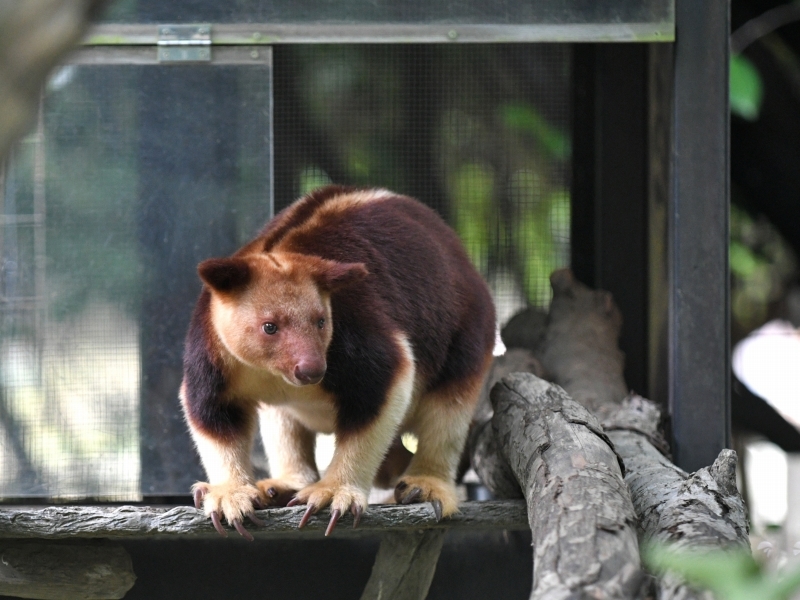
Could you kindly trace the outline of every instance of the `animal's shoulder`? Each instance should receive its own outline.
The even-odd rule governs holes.
[[[308,222],[322,207],[345,195],[357,191],[357,188],[335,185],[330,185],[315,190],[296,201],[282,211],[267,223],[258,235],[257,239],[262,251],[270,251],[285,238],[287,234]]]

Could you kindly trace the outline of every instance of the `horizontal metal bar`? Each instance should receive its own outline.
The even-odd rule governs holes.
[[[345,25],[311,24],[213,24],[211,30],[211,43],[215,46],[344,43],[430,43],[575,42],[673,42],[675,38],[674,22],[655,22],[651,23],[599,23],[500,25],[392,24],[363,24]],[[101,24],[93,27],[82,43],[87,46],[154,45],[158,43],[158,26],[143,24]]]
[[[77,65],[94,65],[98,66],[115,65],[186,65],[191,63],[164,63],[158,61],[158,46],[92,46],[79,48],[66,60],[64,64]],[[222,46],[213,49],[210,61],[196,64],[227,65],[248,65],[271,66],[272,60],[270,49],[262,46]]]
[[[161,39],[157,41],[157,45],[162,46],[210,46],[212,42],[210,39],[202,40],[165,40]]]
[[[34,296],[18,296],[14,297],[6,296],[0,296],[0,305],[7,305],[11,305],[11,310],[31,310],[39,307],[34,305],[38,305],[44,301],[44,297]],[[7,306],[5,306],[3,310],[8,310]],[[29,305],[27,306],[18,306],[20,305]]]
[[[43,224],[45,220],[44,214],[0,214],[0,226],[31,225],[36,225]]]

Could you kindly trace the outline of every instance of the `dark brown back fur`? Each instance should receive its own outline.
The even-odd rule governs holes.
[[[333,214],[311,229],[301,227],[326,203],[353,189],[325,188],[295,205],[295,216],[303,214],[305,219],[293,218],[287,227],[271,230],[265,240],[265,250],[285,250],[312,255],[343,262],[364,262],[371,275],[361,283],[333,296],[334,338],[329,354],[333,363],[339,354],[348,355],[354,350],[342,346],[351,332],[342,329],[358,328],[402,331],[409,337],[417,362],[417,367],[426,377],[430,390],[478,373],[483,367],[486,354],[491,351],[495,337],[495,314],[488,288],[472,265],[456,235],[433,210],[412,199],[399,195],[351,206]]]
[[[415,357],[417,373],[422,374],[428,392],[480,375],[495,341],[495,312],[488,288],[470,262],[457,236],[433,210],[408,197],[381,192],[329,186],[306,196],[276,216],[251,243],[237,253],[282,251],[311,255],[340,262],[365,264],[370,274],[359,283],[331,294],[334,334],[327,354],[328,368],[321,385],[337,397],[337,429],[342,432],[363,427],[378,414],[400,360],[394,336],[399,333],[408,337]],[[384,194],[377,200],[335,204],[338,198],[355,192]],[[196,363],[198,352],[186,351]]]

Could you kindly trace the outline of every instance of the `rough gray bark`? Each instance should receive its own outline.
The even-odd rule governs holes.
[[[661,420],[660,410],[655,404],[636,395],[627,396],[624,378],[624,357],[616,346],[621,324],[619,313],[609,293],[591,290],[575,280],[570,271],[557,271],[551,278],[554,292],[542,361],[549,374],[574,398],[588,405],[599,405],[599,413],[605,415],[603,426],[626,465],[626,478],[640,521],[641,530],[648,539],[676,544],[686,548],[731,546],[747,549],[749,545],[744,505],[736,488],[735,477],[736,454],[731,450],[723,450],[713,465],[689,475],[674,465],[668,458],[668,445],[659,428]]]
[[[111,582],[130,582],[122,593],[134,584],[129,558],[126,568],[117,551],[100,555],[106,562],[93,560],[95,546],[80,546],[91,550],[73,553],[74,557],[83,557],[77,562],[64,560],[60,568],[50,573],[39,567],[54,564],[62,558],[64,545],[59,540],[66,538],[133,538],[172,536],[214,539],[226,543],[215,531],[209,519],[193,507],[176,507],[169,509],[142,507],[53,506],[44,508],[14,507],[0,509],[0,541],[0,548],[31,544],[37,553],[22,553],[13,565],[13,570],[6,569],[0,563],[0,592],[31,598],[120,598]],[[363,515],[358,530],[351,529],[352,515],[342,516],[335,536],[382,534],[383,538],[371,578],[362,598],[409,599],[420,600],[425,597],[434,573],[444,534],[449,529],[527,530],[528,526],[525,504],[521,502],[463,502],[460,512],[445,520],[438,521],[430,504],[404,505],[374,505]],[[297,528],[306,507],[291,507],[257,511],[265,527],[246,526],[255,537],[322,537],[329,519],[328,511],[315,515],[302,531]],[[86,578],[96,577],[99,572],[106,579],[93,581],[99,595],[80,595],[86,586],[82,583]],[[66,588],[63,594],[46,595],[54,583],[64,580],[74,581],[75,588]],[[43,541],[33,543],[24,538]]]
[[[122,538],[160,536],[169,535],[220,539],[209,519],[193,507],[184,506],[165,509],[147,507],[54,506],[45,508],[13,507],[0,509],[0,539],[21,538],[52,539],[75,538]],[[370,534],[419,529],[491,529],[524,530],[528,528],[524,502],[493,501],[489,502],[467,502],[460,505],[460,512],[437,523],[431,504],[401,505],[373,505],[365,512],[357,530],[352,529],[352,515],[343,515],[334,535]],[[260,528],[248,523],[246,528],[257,538],[281,537],[285,536],[318,537],[324,533],[330,516],[327,510],[313,516],[306,527],[298,532],[297,527],[306,507],[298,507],[269,509],[255,512],[266,525]]]
[[[106,543],[46,543],[16,540],[0,542],[0,595],[47,600],[121,599],[136,581],[130,557],[122,546]]]
[[[50,72],[76,44],[84,33],[89,21],[106,4],[106,0],[27,0],[0,3],[0,163],[4,160],[12,144],[23,135],[33,121],[39,105],[40,92]]]
[[[626,480],[637,513],[642,536],[645,540],[669,544],[677,548],[698,550],[703,549],[736,548],[749,552],[748,529],[743,501],[736,487],[736,453],[731,450],[723,450],[712,466],[701,469],[690,475],[674,465],[663,453],[667,445],[658,428],[661,412],[655,404],[633,394],[623,404],[621,408],[602,423],[626,465]],[[693,590],[677,577],[668,575],[660,579],[658,597],[663,600],[713,599],[712,593]]]
[[[543,377],[543,370],[539,361],[529,349],[511,348],[503,355],[496,358],[486,378],[473,419],[475,424],[470,434],[468,445],[472,466],[480,476],[484,485],[488,487],[497,498],[515,499],[524,497],[519,484],[497,445],[497,440],[493,433],[491,420],[494,410],[491,403],[490,393],[495,384],[506,376],[516,372],[528,372]],[[527,324],[544,322],[537,311],[524,311],[525,318],[517,318],[517,323]],[[519,338],[526,339],[523,333]]]
[[[424,600],[431,584],[442,547],[445,530],[418,530],[414,531],[388,533],[383,535],[370,578],[360,600]]]
[[[484,428],[483,437],[494,435],[496,444],[527,499],[529,523],[533,534],[534,556],[534,582],[531,598],[536,600],[585,597],[608,598],[632,598],[638,596],[644,577],[640,567],[635,525],[636,517],[622,477],[619,460],[595,417],[567,396],[563,390],[532,375],[519,373],[507,376],[493,388],[491,396],[494,409],[491,429]]]
[[[619,411],[602,424],[626,463],[626,479],[639,515],[641,529],[651,539],[687,548],[724,546],[745,549],[749,548],[748,533],[743,502],[737,490],[735,476],[736,456],[733,450],[723,450],[712,466],[701,469],[690,475],[674,465],[657,449],[664,446],[657,429],[660,416],[658,406],[636,395],[627,399]]]
[[[519,372],[531,373],[543,379],[547,379],[540,361],[530,349],[524,348],[509,348],[504,354],[495,358],[484,382],[478,404],[473,416],[473,421],[477,423],[483,423],[491,419],[493,412],[490,396],[490,392],[494,385],[504,377],[512,373]],[[539,322],[539,318],[530,321]]]
[[[550,278],[553,291],[548,323],[541,349],[540,359],[549,379],[564,388],[571,397],[601,419],[620,404],[629,393],[622,375],[624,368],[624,354],[618,349],[618,339],[622,324],[622,318],[609,292],[592,290],[575,280],[570,270],[564,269],[553,273]]]
[[[660,411],[655,404],[637,396],[627,397],[627,388],[623,377],[624,357],[617,347],[621,318],[611,296],[605,292],[592,290],[576,281],[570,271],[564,270],[551,275],[554,296],[547,322],[536,319],[526,321],[541,329],[512,339],[535,340],[535,345],[529,348],[540,361],[547,377],[564,388],[567,393],[602,419],[603,427],[626,466],[625,478],[639,521],[639,528],[642,539],[673,543],[685,548],[749,547],[744,505],[735,485],[735,452],[724,449],[713,465],[689,476],[668,459],[668,446],[660,430]],[[658,581],[658,598],[667,600],[711,599],[710,593],[694,591],[673,576],[665,576]],[[479,473],[492,486],[496,480],[508,487],[507,466],[495,467],[489,459],[473,458],[475,462],[494,469],[491,473]],[[495,448],[485,440],[472,439],[475,452],[492,452]],[[485,433],[486,426],[475,430]]]

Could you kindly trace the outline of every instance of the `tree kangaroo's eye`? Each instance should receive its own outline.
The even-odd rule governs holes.
[[[277,332],[278,328],[276,324],[267,322],[269,323],[263,323],[262,328],[265,333],[269,335],[273,335]]]
[[[318,328],[322,329],[323,328],[325,324],[325,320],[324,318],[320,318],[317,323]]]

